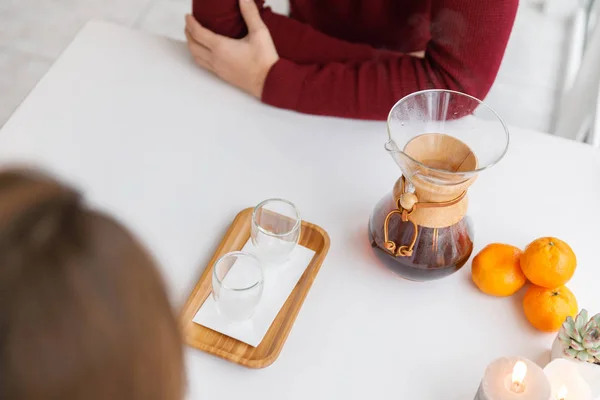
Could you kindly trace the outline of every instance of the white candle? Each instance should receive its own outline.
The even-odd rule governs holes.
[[[564,359],[556,359],[547,365],[543,370],[547,377],[550,383],[552,394],[551,400],[592,400],[592,392],[590,387],[579,373],[576,365],[571,361]]]
[[[566,400],[567,398],[568,392],[568,388],[567,390],[566,386],[562,386],[559,390],[557,395],[556,398],[558,400]]]
[[[520,357],[506,357],[495,360],[487,367],[478,391],[474,400],[547,400],[551,398],[551,391],[550,384],[543,370],[530,360]]]

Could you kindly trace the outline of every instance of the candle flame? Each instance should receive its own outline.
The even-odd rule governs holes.
[[[558,394],[558,400],[566,400],[566,397],[568,393],[567,387],[563,385],[559,391]]]
[[[512,378],[512,383],[519,386],[522,385],[526,375],[527,371],[527,365],[522,361],[517,361],[513,369]]]

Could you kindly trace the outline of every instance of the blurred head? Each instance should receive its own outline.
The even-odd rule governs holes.
[[[12,170],[0,173],[0,399],[21,400],[180,400],[183,396],[183,373],[182,347],[175,319],[162,282],[152,258],[128,231],[112,218],[87,208],[77,192],[39,173]]]

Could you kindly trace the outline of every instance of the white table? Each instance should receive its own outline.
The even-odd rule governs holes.
[[[120,216],[157,253],[175,305],[181,306],[236,212],[267,197],[279,196],[293,200],[301,209],[304,218],[325,228],[332,238],[331,249],[277,362],[265,370],[249,370],[191,349],[187,351],[190,399],[411,399],[471,399],[486,365],[500,355],[518,354],[545,364],[553,335],[541,334],[530,328],[521,310],[522,295],[501,299],[484,296],[470,282],[470,265],[447,279],[419,284],[397,278],[379,265],[370,248],[365,227],[373,206],[391,187],[400,172],[382,147],[386,138],[384,122],[364,122],[307,116],[267,107],[194,67],[183,44],[101,23],[91,23],[81,33],[0,132],[0,162],[32,161],[84,189],[90,201]],[[579,258],[579,268],[569,285],[583,306],[600,313],[600,257],[600,151],[571,141],[513,128],[509,153],[500,164],[480,177],[471,190],[470,213],[476,223],[476,251],[489,242],[507,242],[521,246],[542,235],[555,235],[571,243]]]

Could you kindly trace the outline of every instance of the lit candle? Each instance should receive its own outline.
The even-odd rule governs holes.
[[[547,377],[550,383],[552,393],[551,400],[590,400],[593,398],[591,388],[581,376],[578,371],[576,364],[571,361],[564,359],[556,359],[547,365],[543,370]]]
[[[522,393],[524,390],[524,381],[527,371],[527,365],[522,361],[517,361],[513,367],[512,378],[511,390],[516,393]]]
[[[543,370],[533,362],[527,359],[519,357],[506,357],[495,360],[487,367],[478,391],[474,400],[550,400],[551,392],[550,384]]]
[[[567,390],[566,386],[562,386],[558,393],[557,400],[567,400],[568,388]]]

